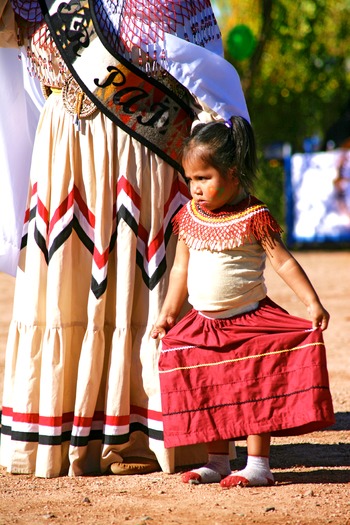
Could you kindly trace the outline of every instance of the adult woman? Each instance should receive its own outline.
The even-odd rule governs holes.
[[[28,35],[31,47],[27,54],[30,65],[40,79],[47,98],[37,130],[31,169],[31,189],[17,273],[14,312],[7,348],[2,419],[2,463],[11,472],[34,473],[38,476],[51,477],[66,473],[73,475],[110,471],[117,474],[152,471],[159,466],[165,471],[173,471],[175,463],[174,451],[164,449],[157,368],[158,350],[149,333],[162,301],[174,248],[170,232],[170,219],[188,196],[181,180],[178,156],[182,141],[195,117],[197,97],[213,111],[247,114],[237,74],[217,53],[221,49],[218,29],[209,2],[119,2],[106,0],[90,2],[75,1],[60,3],[12,2],[21,33]],[[208,57],[216,70],[228,69],[236,85],[229,97],[217,93],[210,82],[198,81],[208,63]],[[202,69],[187,57],[199,52]]]

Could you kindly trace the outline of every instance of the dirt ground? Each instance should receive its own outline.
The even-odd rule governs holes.
[[[322,301],[331,314],[331,325],[325,333],[330,379],[337,422],[331,429],[299,437],[273,440],[271,462],[277,482],[273,487],[221,489],[217,484],[197,486],[181,484],[179,471],[172,475],[161,473],[126,477],[108,476],[77,478],[38,479],[31,476],[10,475],[0,468],[0,524],[40,525],[45,524],[124,525],[176,525],[270,524],[297,525],[323,524],[350,525],[350,284],[350,251],[310,251],[295,253],[317,289]],[[6,334],[10,317],[14,282],[13,278],[0,274],[0,391],[2,387]],[[270,297],[294,314],[306,316],[305,308],[268,267],[266,277]],[[234,469],[243,467],[246,451],[245,442],[240,442],[237,447],[238,459],[231,464]]]

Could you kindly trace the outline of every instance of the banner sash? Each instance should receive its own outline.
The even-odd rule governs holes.
[[[66,2],[59,0],[39,0],[45,20],[60,53],[75,80],[98,108],[118,126],[162,158],[176,169],[183,173],[180,161],[180,155],[183,141],[189,134],[194,115],[188,104],[159,81],[143,72],[110,47],[104,38],[94,14],[93,0],[70,0]]]

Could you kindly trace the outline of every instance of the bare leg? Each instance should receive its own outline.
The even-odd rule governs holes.
[[[248,457],[246,466],[243,470],[232,473],[221,481],[220,485],[225,488],[236,486],[261,486],[272,485],[274,482],[274,478],[269,466],[270,444],[270,434],[261,434],[248,436],[247,441]]]
[[[228,455],[229,453],[229,441],[223,440],[219,441],[215,441],[207,444],[208,455],[209,454],[217,454]]]
[[[270,457],[270,434],[261,434],[259,435],[254,435],[248,436],[247,441],[247,448],[249,456],[257,456]]]
[[[205,483],[217,483],[227,476],[231,473],[229,458],[229,441],[215,441],[207,444],[208,456],[208,463],[202,467],[185,473],[182,476],[182,481],[186,483],[196,484]]]

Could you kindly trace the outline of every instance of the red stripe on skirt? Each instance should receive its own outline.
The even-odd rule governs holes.
[[[248,435],[270,432],[277,436],[304,434],[332,425],[335,421],[329,385],[325,349],[321,329],[313,330],[309,321],[291,315],[267,298],[261,302],[257,310],[227,319],[207,319],[192,309],[162,340],[162,350],[159,363],[165,442],[165,446],[169,447],[227,439],[244,438]]]

